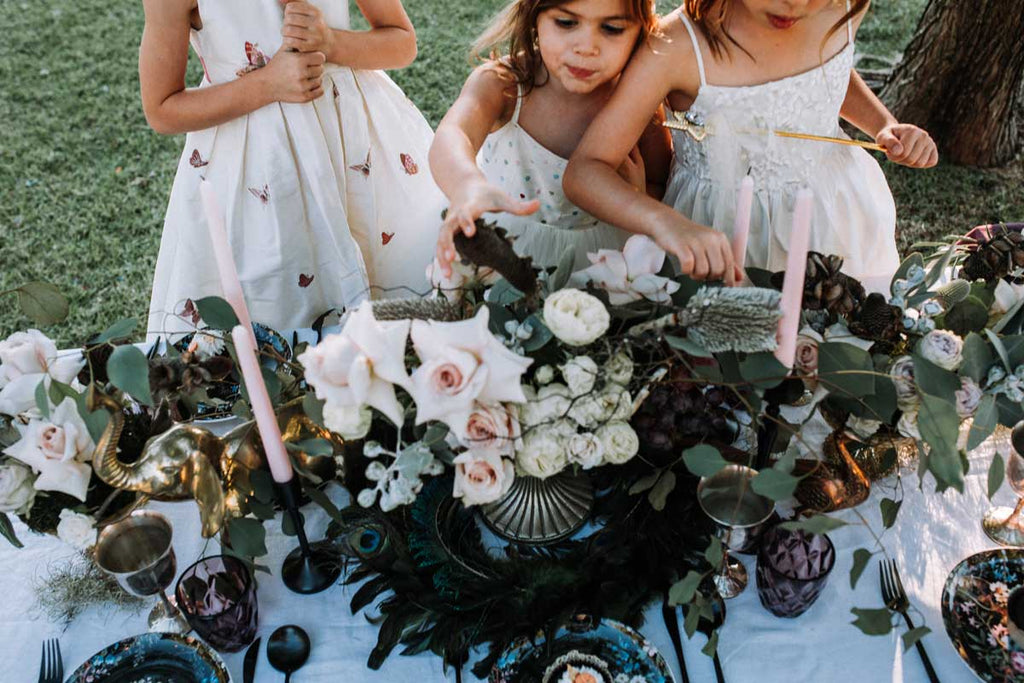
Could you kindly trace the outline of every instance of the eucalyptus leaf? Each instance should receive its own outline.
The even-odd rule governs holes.
[[[773,468],[760,471],[751,482],[751,487],[754,492],[775,501],[785,500],[791,498],[800,480],[799,478],[779,470]]]
[[[648,499],[652,507],[659,512],[664,510],[669,494],[675,489],[677,481],[676,474],[670,469],[665,471],[650,491],[648,495]]]
[[[44,327],[61,322],[66,319],[69,311],[69,305],[67,300],[55,286],[47,282],[34,281],[23,285],[16,289],[21,310],[28,317],[39,327]]]
[[[90,343],[98,344],[130,338],[138,323],[137,318],[131,317],[120,320],[109,327],[102,333],[93,339]]]
[[[542,348],[553,338],[553,334],[548,326],[543,322],[539,316],[533,314],[527,318],[525,322],[531,326],[533,331],[530,337],[523,342],[523,349],[528,353],[532,353]]]
[[[565,287],[568,282],[573,271],[573,267],[575,262],[575,248],[569,245],[563,252],[559,260],[555,271],[549,281],[549,293],[553,293]]]
[[[309,486],[304,488],[304,492],[307,497],[316,504],[320,506],[333,520],[341,524],[346,524],[347,520],[342,513],[337,507],[323,491],[316,487]]]
[[[256,499],[250,499],[248,502],[249,512],[261,521],[267,521],[272,519],[276,516],[274,506],[270,503],[266,503]]]
[[[709,546],[705,550],[704,556],[707,561],[712,567],[717,568],[721,565],[724,555],[723,547],[721,541],[716,536],[712,536]]]
[[[288,451],[305,453],[309,456],[334,456],[334,445],[329,440],[321,438],[312,438],[296,442],[286,443],[286,447]]]
[[[670,335],[665,335],[664,339],[671,348],[681,351],[695,358],[712,358],[713,354],[698,343],[687,338]]]
[[[212,296],[197,300],[195,304],[201,318],[210,328],[230,332],[239,322],[237,315],[231,305],[221,297]]]
[[[770,352],[762,352],[747,355],[745,359],[740,362],[739,367],[740,374],[745,381],[758,388],[769,389],[779,385],[784,380],[788,373],[788,369]]]
[[[10,544],[19,549],[24,547],[22,543],[17,537],[12,524],[6,513],[0,513],[0,533]]]
[[[1009,356],[1001,340],[997,334],[986,328],[984,331],[1008,373],[1012,373],[1014,369],[1010,364]]]
[[[998,424],[999,414],[996,397],[990,394],[983,396],[974,415],[968,435],[967,450],[972,451],[988,438],[994,431]]]
[[[647,491],[653,487],[660,477],[660,471],[646,475],[635,482],[628,491],[629,495],[637,495],[640,493]]]
[[[318,399],[314,392],[307,392],[303,398],[303,411],[310,420],[320,427],[325,427],[323,413],[325,401]]]
[[[928,626],[920,626],[905,632],[901,637],[903,642],[904,652],[908,651],[912,647],[925,636],[932,632]]]
[[[987,494],[990,501],[1001,487],[1005,478],[1005,465],[1001,454],[995,450],[989,469],[987,479]]]
[[[855,608],[850,609],[857,618],[852,624],[858,628],[866,635],[885,635],[891,632],[892,628],[892,620],[890,611],[886,608],[872,609]]]
[[[921,397],[921,403],[918,415],[918,427],[923,440],[931,447],[927,459],[927,466],[942,488],[951,487],[963,492],[963,470],[957,444],[959,432],[959,419],[954,405],[946,401],[924,393]]]
[[[149,381],[149,367],[145,354],[139,349],[132,345],[123,345],[115,348],[107,362],[107,374],[112,384],[129,395],[141,404],[148,405],[153,404]]]
[[[962,385],[958,376],[954,373],[938,366],[919,355],[914,354],[913,358],[915,382],[921,393],[929,394],[940,399],[955,403],[955,392],[961,390]]]
[[[892,527],[896,520],[899,511],[902,505],[902,500],[898,501],[884,497],[880,502],[880,508],[883,526],[887,529]]]
[[[241,555],[248,557],[256,557],[266,555],[267,551],[265,543],[266,533],[262,524],[257,520],[249,518],[231,518],[227,524],[227,529],[230,540],[230,546]]]
[[[686,604],[690,603],[693,599],[695,594],[703,579],[704,575],[691,569],[684,578],[671,586],[669,593],[669,603],[674,606]]]
[[[1024,297],[1015,303],[991,328],[994,332],[1002,334],[1019,334],[1024,320]]]
[[[986,328],[988,320],[988,309],[981,301],[968,295],[968,298],[954,305],[945,315],[944,319],[946,328],[963,337],[971,332],[978,332]]]
[[[811,517],[795,521],[783,522],[779,527],[791,531],[801,530],[813,534],[825,534],[847,525],[846,521],[824,515],[818,514]]]
[[[252,488],[252,495],[258,500],[264,503],[272,503],[275,496],[275,484],[270,473],[264,470],[255,469],[250,472],[250,484]]]
[[[994,361],[994,357],[985,340],[979,334],[972,332],[965,338],[962,353],[963,361],[959,369],[961,375],[969,377],[980,385],[987,377],[988,372]]]
[[[502,278],[487,292],[487,301],[505,306],[513,304],[523,299],[526,295],[509,283],[506,279]]]
[[[40,381],[36,388],[34,397],[36,406],[39,410],[45,420],[50,420],[50,403],[47,391],[46,383],[45,379]]]
[[[853,552],[853,564],[850,573],[850,584],[851,590],[855,589],[857,583],[865,570],[872,555],[867,549],[859,548]]]
[[[719,450],[713,446],[706,444],[699,444],[683,451],[682,456],[685,465],[690,472],[699,477],[710,477],[717,473],[729,464],[722,456]]]
[[[830,391],[837,391],[852,397],[869,396],[875,392],[875,376],[876,372],[872,358],[868,352],[854,345],[840,342],[826,342],[818,345],[818,374],[820,379],[826,382]]]
[[[110,415],[105,409],[99,409],[92,411],[89,410],[87,404],[87,398],[85,394],[75,396],[76,407],[79,414],[85,424],[90,435],[94,442],[99,442],[106,427],[110,419]]]
[[[707,642],[701,651],[705,656],[712,657],[716,654],[719,637],[719,632],[716,628],[711,634]]]

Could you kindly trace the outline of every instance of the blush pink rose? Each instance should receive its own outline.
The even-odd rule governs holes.
[[[458,456],[454,459],[455,469],[455,478],[453,488],[453,497],[461,498],[465,506],[485,504],[498,500],[508,491],[514,481],[514,468],[511,461],[502,458],[500,454],[487,450],[473,450]]]

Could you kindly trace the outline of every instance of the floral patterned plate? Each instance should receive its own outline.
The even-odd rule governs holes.
[[[522,638],[514,642],[498,659],[489,677],[489,683],[574,683],[581,681],[600,683],[674,683],[674,678],[667,664],[655,647],[634,629],[613,620],[598,620],[582,615],[557,631],[551,643],[547,644],[542,633],[532,639]]]
[[[997,549],[982,552],[969,557],[958,564],[947,578],[941,602],[943,620],[950,639],[960,655],[980,679],[989,683],[1024,683],[1024,651],[1008,636],[1007,605],[1010,592],[1024,581],[1024,550]]]
[[[169,633],[146,633],[120,641],[105,648],[91,657],[69,677],[65,683],[230,683],[230,676],[224,663],[216,652],[195,638]]]

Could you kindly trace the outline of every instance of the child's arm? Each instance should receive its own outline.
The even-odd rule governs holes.
[[[689,41],[650,38],[653,45],[641,46],[633,58],[609,102],[591,124],[570,160],[563,182],[563,187],[569,199],[596,217],[630,231],[650,236],[664,249],[678,258],[683,272],[699,279],[723,279],[730,285],[743,278],[742,270],[734,263],[729,242],[723,234],[690,221],[670,207],[637,190],[616,171],[640,138],[668,93],[674,90],[693,91],[678,65],[687,63],[683,50],[689,50],[689,61],[694,61]]]
[[[158,133],[171,134],[199,130],[224,123],[276,101],[308,102],[323,94],[321,85],[324,57],[321,53],[302,54],[278,52],[266,66],[230,82],[203,88],[187,89],[185,83],[189,44],[190,16],[197,0],[143,0],[145,12],[145,26],[140,48],[139,69],[143,110],[151,127]]]
[[[874,139],[877,143],[885,147],[887,156],[891,161],[915,168],[926,168],[935,166],[938,161],[938,152],[934,142],[926,131],[912,124],[899,123],[880,100],[870,89],[856,71],[852,69],[848,90],[840,112],[842,117]]]
[[[477,68],[467,80],[459,96],[439,124],[429,152],[429,163],[435,181],[449,200],[450,206],[438,238],[437,257],[446,278],[451,272],[450,265],[456,255],[453,238],[458,230],[471,237],[475,231],[474,221],[486,212],[505,212],[521,215],[533,214],[539,207],[539,200],[521,201],[513,198],[500,188],[489,183],[476,162],[476,157],[487,136],[506,115],[506,110],[516,101],[514,82],[505,76],[502,66],[491,63]]]
[[[319,8],[305,0],[280,0],[285,7],[282,47],[305,52],[319,51],[325,54],[328,62],[356,69],[369,70],[402,68],[412,63],[417,53],[416,37],[413,25],[399,0],[357,0],[358,7],[372,28],[368,31],[356,31],[333,29],[327,25]]]

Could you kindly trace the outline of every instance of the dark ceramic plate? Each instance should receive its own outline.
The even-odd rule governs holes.
[[[665,661],[654,646],[635,630],[621,623],[610,620],[595,621],[589,617],[578,616],[568,625],[559,629],[549,646],[542,633],[533,639],[522,638],[514,642],[499,658],[489,677],[490,683],[560,683],[570,667],[581,673],[589,673],[600,683],[674,683],[674,679]]]
[[[942,615],[948,636],[961,657],[981,680],[991,683],[1024,683],[1024,650],[1008,637],[1007,604],[1010,592],[1024,580],[1024,550],[998,549],[981,552],[971,556],[959,563],[947,578],[941,601]]]
[[[221,658],[210,648],[195,638],[167,633],[146,633],[120,641],[105,648],[91,657],[69,677],[65,683],[230,683],[230,675]]]

